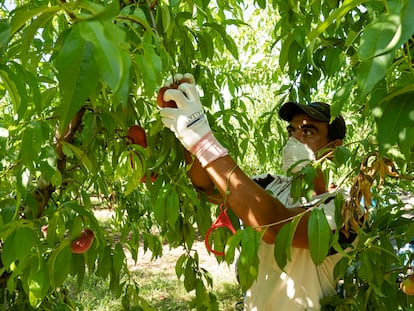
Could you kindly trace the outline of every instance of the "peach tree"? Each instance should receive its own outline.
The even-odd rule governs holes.
[[[196,293],[190,305],[197,310],[218,309],[217,297],[211,291],[213,284],[210,274],[200,266],[198,254],[192,247],[196,239],[203,238],[220,210],[193,188],[186,174],[185,153],[171,132],[163,128],[159,118],[156,98],[159,87],[176,73],[192,72],[202,92],[202,99],[212,127],[219,139],[249,174],[260,173],[270,169],[279,174],[280,150],[285,140],[284,125],[277,121],[277,108],[287,100],[301,101],[324,100],[332,103],[334,116],[343,112],[348,122],[348,137],[344,146],[338,149],[331,160],[319,161],[294,176],[293,196],[310,195],[315,168],[327,168],[327,179],[334,177],[341,185],[350,189],[351,201],[336,198],[338,220],[346,234],[358,234],[358,243],[346,252],[338,242],[338,234],[329,231],[322,215],[315,210],[311,212],[310,239],[312,257],[316,265],[325,258],[330,247],[345,255],[334,271],[342,286],[339,294],[323,301],[325,310],[394,310],[412,307],[414,299],[400,290],[399,282],[412,272],[413,255],[407,246],[414,236],[413,215],[414,67],[414,4],[411,0],[366,1],[362,0],[294,1],[124,0],[102,1],[31,0],[27,1],[0,1],[0,302],[10,310],[59,308],[71,310],[73,303],[68,296],[65,281],[70,276],[76,277],[79,288],[90,273],[109,281],[110,288],[126,310],[150,309],[127,265],[127,257],[137,260],[140,245],[155,258],[162,256],[162,244],[184,250],[176,265],[176,273],[188,292]],[[214,246],[225,251],[225,256],[218,256],[217,261],[231,263],[239,252],[239,278],[242,289],[247,289],[256,277],[258,260],[255,253],[260,237],[256,230],[241,227],[233,214],[229,213],[237,232],[233,235],[223,231],[214,236]],[[281,267],[289,260],[291,239],[298,218],[282,228],[275,243],[275,259]],[[114,210],[112,229],[102,226],[94,212],[97,204]],[[146,131],[146,145],[137,143],[128,136],[128,129],[137,125]],[[362,205],[366,212],[362,223],[358,211]]]

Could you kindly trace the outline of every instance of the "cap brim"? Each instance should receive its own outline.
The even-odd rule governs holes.
[[[279,114],[280,118],[284,120],[289,122],[292,120],[293,116],[299,113],[303,113],[316,120],[325,122],[329,122],[330,120],[330,116],[325,114],[310,106],[308,106],[302,105],[296,102],[285,102],[287,103],[283,104],[279,110]]]

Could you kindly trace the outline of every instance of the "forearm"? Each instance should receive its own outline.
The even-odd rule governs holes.
[[[220,204],[223,199],[221,195],[217,190],[213,182],[207,172],[205,168],[203,168],[199,160],[193,156],[187,151],[185,151],[185,159],[187,164],[189,168],[187,174],[195,188],[206,195],[209,202],[216,204]]]
[[[303,208],[287,208],[277,199],[273,197],[236,167],[234,162],[228,155],[228,150],[219,143],[212,133],[203,109],[196,86],[190,83],[179,84],[178,89],[167,89],[162,98],[163,104],[172,101],[176,104],[176,108],[163,107],[160,112],[163,124],[172,130],[185,148],[195,156],[186,157],[192,164],[187,173],[195,187],[207,194],[210,201],[218,203],[224,199],[234,212],[246,225],[258,228],[266,228],[263,239],[267,242],[273,243],[276,235],[282,225],[291,220],[296,215],[303,212]],[[307,246],[307,226],[306,215],[303,216],[305,220],[300,222],[294,240],[294,245],[296,241],[300,247]],[[215,193],[217,189],[219,193]]]
[[[263,240],[269,243],[273,243],[277,233],[284,224],[296,215],[305,210],[301,208],[287,209],[280,201],[273,197],[257,184],[248,177],[235,163],[231,157],[227,156],[215,161],[206,166],[206,171],[217,188],[223,197],[226,196],[226,202],[231,207],[234,212],[246,225],[258,228],[266,228],[266,232],[264,233]],[[294,240],[294,245],[298,247],[307,247],[307,219],[307,215],[304,215]]]

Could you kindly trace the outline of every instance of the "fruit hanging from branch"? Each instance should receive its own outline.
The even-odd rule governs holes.
[[[142,126],[138,125],[133,125],[128,128],[127,135],[128,142],[131,144],[135,144],[140,146],[144,148],[148,147],[146,132],[144,128]],[[130,150],[130,164],[132,169],[136,168],[135,167],[134,161],[134,155],[138,155],[137,151],[135,150]],[[154,183],[157,177],[154,173],[151,173],[149,181]],[[141,182],[145,183],[147,180],[146,174],[141,178]]]
[[[147,141],[146,133],[144,128],[142,126],[138,125],[133,125],[128,128],[127,137],[130,143],[139,145],[145,148],[148,146]]]
[[[175,102],[171,100],[172,101],[164,101],[164,93],[169,89],[176,89],[178,88],[180,84],[187,83],[193,84],[195,83],[194,79],[192,75],[188,76],[183,76],[183,78],[177,81],[175,81],[169,86],[165,86],[161,87],[158,93],[157,99],[157,103],[158,107],[163,108],[168,107],[173,108],[177,108],[177,106]]]
[[[85,253],[91,246],[94,239],[94,232],[90,229],[83,229],[81,232],[80,236],[71,243],[71,249],[72,253],[79,254]]]
[[[403,292],[407,295],[414,295],[414,274],[408,276],[400,283],[400,287]]]

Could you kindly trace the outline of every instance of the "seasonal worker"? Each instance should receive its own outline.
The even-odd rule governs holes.
[[[319,171],[314,180],[314,195],[310,201],[302,200],[294,201],[290,193],[291,177],[265,174],[250,178],[238,167],[228,152],[213,135],[203,109],[194,79],[186,79],[191,83],[182,83],[176,88],[167,89],[162,97],[165,102],[175,101],[177,108],[160,108],[160,114],[164,125],[173,131],[182,144],[193,156],[195,160],[189,171],[189,175],[195,187],[209,195],[219,192],[222,198],[226,197],[227,204],[245,225],[257,228],[269,226],[265,231],[259,246],[258,255],[260,259],[258,277],[246,294],[245,303],[245,310],[270,311],[320,310],[320,298],[335,294],[336,286],[333,276],[333,270],[341,255],[336,253],[327,256],[322,264],[315,266],[310,255],[308,237],[308,227],[309,213],[302,212],[316,205],[323,210],[331,229],[336,230],[333,186],[325,184],[323,172]],[[288,122],[287,131],[289,138],[283,152],[282,166],[284,170],[290,169],[297,170],[292,164],[300,162],[299,166],[318,158],[318,151],[327,148],[334,148],[341,145],[346,133],[344,118],[340,115],[331,122],[330,107],[327,103],[316,102],[305,105],[293,102],[286,102],[279,110],[279,117]],[[291,259],[282,271],[278,266],[274,258],[274,244],[276,236],[282,225],[300,213],[304,213],[298,224],[292,241]],[[178,80],[184,75],[178,75]]]

